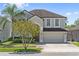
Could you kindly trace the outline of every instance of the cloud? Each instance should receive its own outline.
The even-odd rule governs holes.
[[[28,6],[30,5],[27,3],[13,3],[19,8],[29,7]],[[12,3],[11,2],[11,4],[12,4]]]
[[[67,12],[66,15],[68,16],[72,14],[71,12]]]
[[[30,6],[26,3],[19,3],[15,5],[18,7],[22,7],[25,6],[27,7]]]
[[[79,13],[79,12],[68,12],[64,15],[70,16],[71,15],[78,15]]]
[[[18,7],[22,7],[23,4],[22,3],[21,3],[14,4]]]
[[[74,14],[79,14],[79,12],[74,12]]]

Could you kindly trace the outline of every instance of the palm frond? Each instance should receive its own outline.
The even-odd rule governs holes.
[[[7,24],[8,21],[6,16],[2,16],[4,17],[1,17],[0,26],[0,28],[4,29],[6,24]]]
[[[5,20],[3,24],[2,30],[3,29],[5,28],[8,21],[9,20]]]

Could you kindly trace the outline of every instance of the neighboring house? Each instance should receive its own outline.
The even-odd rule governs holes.
[[[24,19],[29,20],[35,23],[40,27],[40,31],[39,36],[36,37],[38,37],[37,41],[41,43],[54,42],[67,42],[67,29],[66,31],[64,27],[67,19],[65,16],[62,16],[58,14],[45,10],[41,9],[34,9],[36,10],[29,11],[29,12],[25,10],[20,13],[16,15],[15,19],[22,20]]]
[[[11,28],[11,22],[9,20],[6,24],[4,29],[2,29],[2,25],[0,25],[0,41],[4,41],[8,39],[10,36],[11,38],[11,30],[10,32]]]
[[[76,26],[70,29],[69,28],[68,35],[68,40],[71,41],[79,41],[79,25],[76,25]]]

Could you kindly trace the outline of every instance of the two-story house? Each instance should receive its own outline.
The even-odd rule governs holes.
[[[40,28],[40,32],[37,40],[42,43],[51,42],[55,42],[53,43],[58,42],[67,42],[67,32],[64,27],[67,19],[66,17],[52,12],[42,9],[36,9],[31,11],[27,11],[25,10],[21,12],[21,13],[16,15],[15,19],[19,18],[18,19],[20,20],[25,19],[27,19],[37,24]]]
[[[62,16],[58,14],[45,10],[41,9],[35,9],[37,10],[33,10],[29,12],[34,15],[30,20],[34,21],[35,23],[39,23],[40,29],[39,42],[67,42],[67,32],[64,27],[67,19],[65,16]]]

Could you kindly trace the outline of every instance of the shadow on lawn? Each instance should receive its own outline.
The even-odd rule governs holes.
[[[8,54],[37,54],[42,52],[11,52]]]
[[[56,42],[48,42],[44,43],[38,43],[35,45],[41,45],[52,44],[70,44],[70,42],[58,42],[60,43]]]

